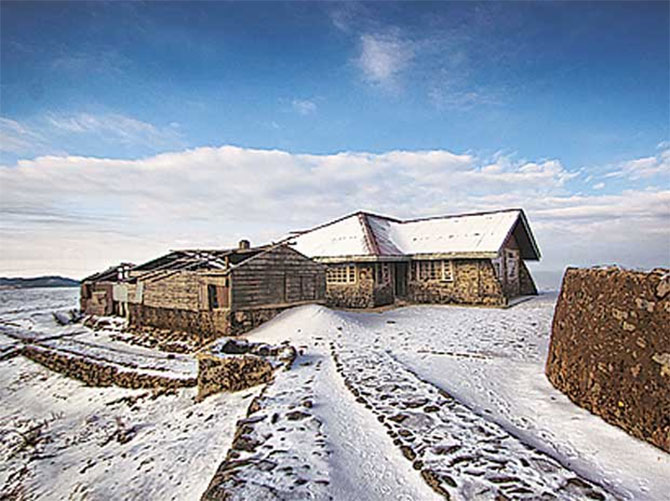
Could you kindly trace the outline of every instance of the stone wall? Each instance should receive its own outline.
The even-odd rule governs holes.
[[[130,329],[148,326],[166,330],[184,332],[185,336],[192,337],[194,341],[201,342],[221,336],[230,335],[230,310],[195,311],[188,309],[164,308],[148,306],[142,304],[128,303]]]
[[[177,379],[130,371],[125,371],[114,365],[100,363],[91,359],[71,354],[65,354],[55,350],[28,345],[22,348],[21,354],[30,359],[52,370],[81,381],[90,386],[99,386],[104,387],[114,385],[127,388],[173,388],[189,386],[196,386],[196,378]]]
[[[200,353],[198,357],[198,392],[197,401],[202,400],[209,395],[223,391],[236,391],[267,382],[271,380],[273,373],[273,366],[267,359],[253,354],[233,355],[216,355],[208,353]]]
[[[374,287],[374,294],[373,294],[375,306],[381,306],[390,304],[394,303],[395,298],[394,295],[394,287],[392,282],[386,284],[380,285]]]
[[[581,269],[567,268],[553,319],[552,333],[545,373],[553,385],[567,395],[572,401],[635,436],[670,452],[670,270],[658,269],[648,273],[622,270],[618,268],[595,269]]]
[[[449,282],[441,281],[408,281],[408,299],[413,303],[446,304],[450,303],[501,306],[506,304],[506,299],[503,293],[501,285],[495,274],[493,266],[489,260],[453,260],[453,281]]]
[[[228,308],[209,311],[198,311],[164,308],[157,308],[139,304],[129,303],[129,322],[130,330],[141,330],[147,327],[173,332],[182,332],[185,337],[198,345],[221,336],[237,336],[245,333],[259,326],[288,308],[302,304],[314,303],[314,301],[308,301],[303,303],[263,308],[250,308],[231,312]]]

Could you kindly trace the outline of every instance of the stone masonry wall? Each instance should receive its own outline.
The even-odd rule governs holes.
[[[410,301],[417,303],[450,304],[448,303],[500,306],[505,305],[506,301],[501,285],[495,274],[493,266],[490,260],[454,260],[453,267],[453,281],[449,282],[437,281],[408,281],[408,297]]]
[[[197,400],[201,401],[209,395],[223,391],[236,391],[267,382],[271,380],[273,372],[273,366],[266,358],[251,354],[217,356],[209,353],[199,353],[198,358],[198,393]]]
[[[394,289],[393,284],[394,283],[390,282],[385,284],[376,286],[374,288],[373,298],[375,306],[381,306],[391,304],[394,302]]]
[[[286,309],[296,305],[289,305],[281,307],[254,308],[232,311],[225,309],[206,311],[197,311],[163,308],[158,308],[137,304],[129,303],[129,322],[131,329],[140,329],[148,327],[174,332],[183,332],[186,337],[198,344],[223,336],[238,336],[251,330],[274,317]]]
[[[77,379],[90,386],[97,386],[104,387],[114,385],[127,388],[173,388],[196,385],[196,379],[179,379],[121,370],[116,365],[97,363],[91,359],[70,354],[61,353],[56,350],[46,349],[34,346],[26,345],[21,352],[24,356],[50,369],[72,378]]]
[[[596,269],[581,269],[567,268],[553,319],[552,333],[545,373],[553,385],[567,395],[572,401],[635,436],[670,452],[670,269],[657,269],[647,273],[622,270],[618,268]]]
[[[167,330],[184,332],[186,336],[193,337],[193,340],[198,342],[230,334],[229,310],[197,311],[172,308],[161,308],[132,303],[129,303],[129,323],[132,328],[148,326]]]

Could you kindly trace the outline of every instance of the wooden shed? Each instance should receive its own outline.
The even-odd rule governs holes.
[[[80,292],[80,309],[84,314],[101,316],[116,315],[125,316],[127,313],[125,296],[122,291],[125,289],[125,283],[130,275],[130,270],[135,266],[130,263],[123,263],[111,267],[104,271],[88,276],[81,281]]]
[[[243,240],[239,248],[230,250],[186,250],[174,251],[131,270],[128,294],[129,319],[131,326],[156,328],[189,333],[201,340],[226,335],[237,335],[250,330],[273,317],[286,308],[309,303],[321,303],[325,301],[325,267],[284,244],[252,248]]]

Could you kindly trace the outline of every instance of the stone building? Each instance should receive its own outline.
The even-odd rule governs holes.
[[[284,244],[250,248],[248,241],[242,240],[238,249],[224,250],[185,250],[175,251],[133,268],[127,283],[127,303],[129,322],[132,327],[145,327],[184,332],[201,340],[226,335],[237,335],[252,329],[287,308],[301,304],[325,302],[325,266],[315,262]]]
[[[540,253],[523,210],[512,209],[492,212],[408,220],[401,220],[363,212],[356,213],[306,231],[296,232],[288,240],[296,250],[328,266],[326,296],[328,304],[337,307],[366,308],[390,304],[397,300],[413,303],[450,303],[504,306],[515,296],[538,294],[525,260],[540,260]]]

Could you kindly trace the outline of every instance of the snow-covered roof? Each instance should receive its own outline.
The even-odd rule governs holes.
[[[455,257],[472,257],[495,258],[510,236],[514,235],[523,259],[539,260],[540,253],[522,209],[510,209],[492,212],[428,218],[403,221],[364,212],[359,212],[298,234],[291,239],[294,249],[312,258],[332,259],[350,257],[374,259],[378,258],[437,254]]]

